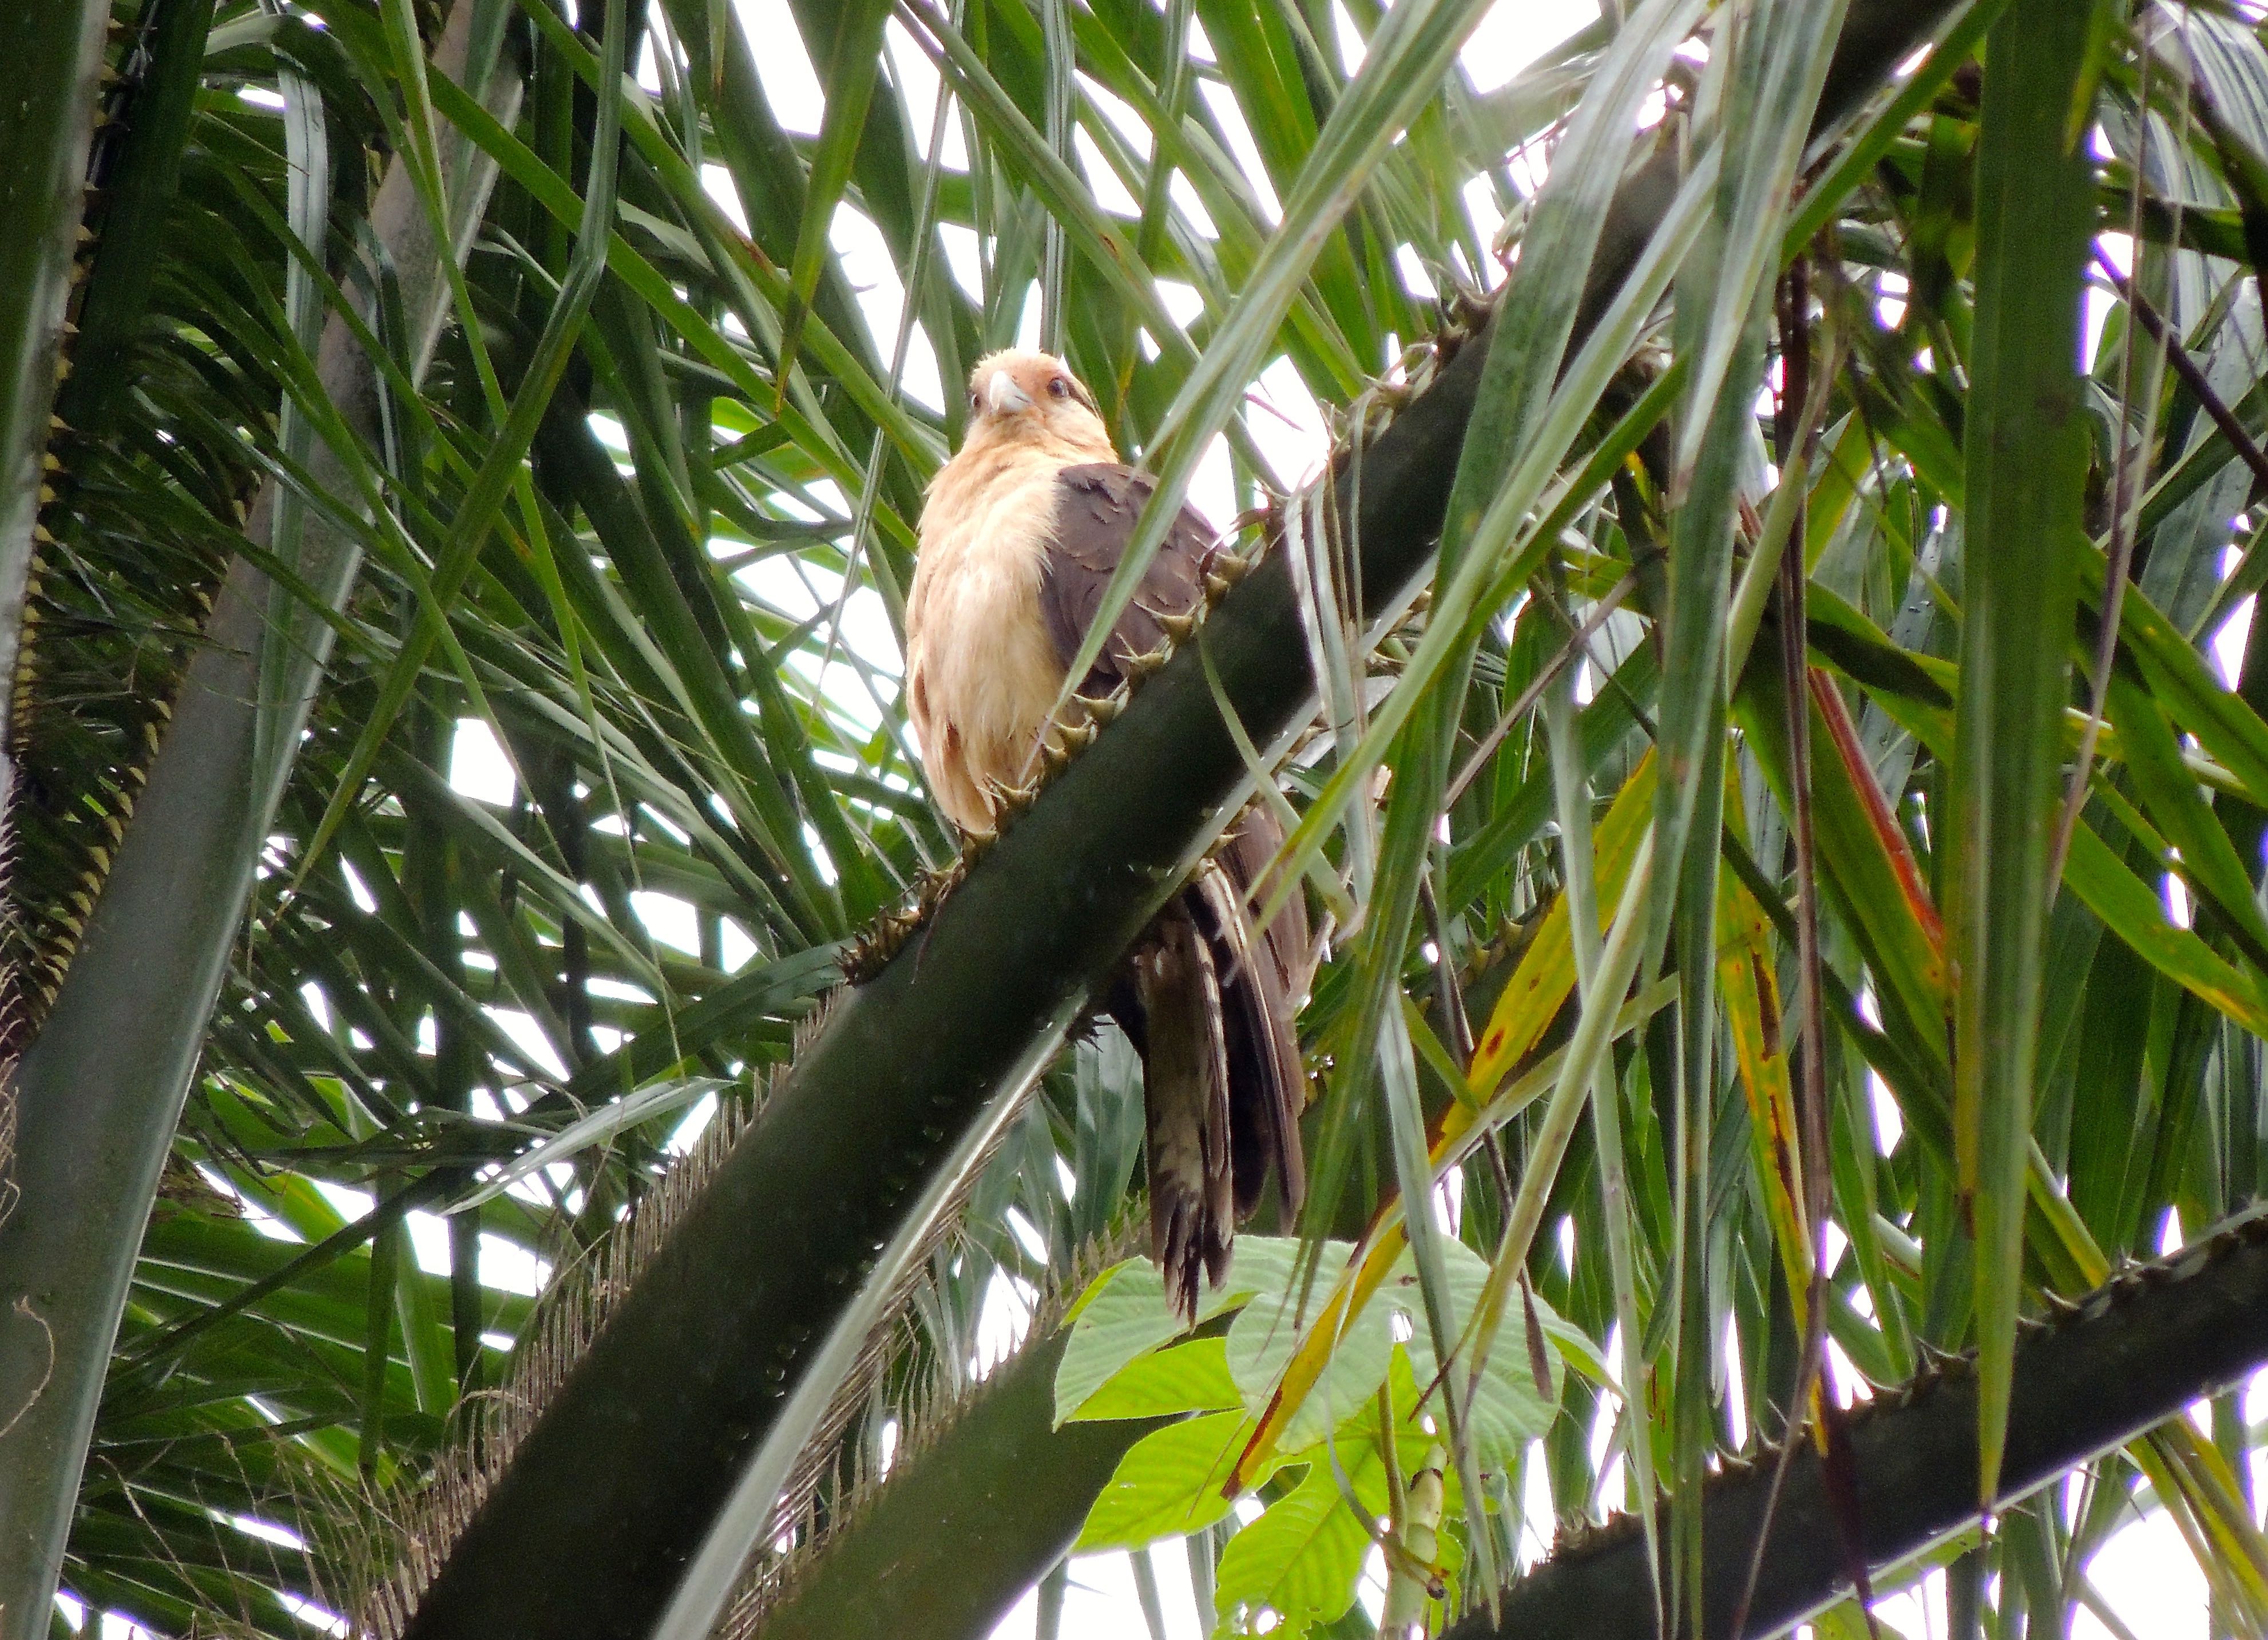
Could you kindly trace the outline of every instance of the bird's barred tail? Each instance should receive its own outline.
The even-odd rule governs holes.
[[[1299,1121],[1307,1091],[1293,1022],[1307,977],[1307,931],[1304,907],[1296,891],[1264,929],[1255,926],[1247,900],[1283,838],[1274,816],[1257,808],[1247,811],[1232,838],[1161,915],[1135,956],[1133,977],[1145,1061],[1152,1246],[1172,1304],[1186,1316],[1195,1311],[1201,1276],[1214,1285],[1225,1279],[1234,1225],[1256,1208],[1271,1171],[1278,1179],[1287,1219],[1298,1210],[1306,1186]]]

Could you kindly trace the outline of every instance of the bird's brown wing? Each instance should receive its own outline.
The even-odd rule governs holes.
[[[1041,609],[1061,665],[1069,666],[1101,609],[1103,595],[1124,554],[1143,507],[1156,487],[1156,478],[1114,462],[1067,466],[1058,472],[1056,521],[1041,587]],[[1122,612],[1096,662],[1079,684],[1079,693],[1105,695],[1123,677],[1126,659],[1158,649],[1165,636],[1158,617],[1184,615],[1197,608],[1215,545],[1215,534],[1193,507],[1182,507],[1127,608]]]
[[[1307,1086],[1296,1032],[1296,1012],[1307,982],[1309,933],[1303,897],[1296,885],[1265,928],[1255,928],[1249,907],[1275,898],[1277,879],[1263,875],[1282,846],[1284,832],[1273,812],[1256,803],[1244,810],[1222,846],[1192,883],[1189,895],[1201,900],[1200,922],[1213,943],[1220,981],[1229,1075],[1232,1154],[1235,1205],[1241,1218],[1256,1207],[1271,1167],[1279,1179],[1287,1225],[1301,1206],[1305,1185],[1303,1149],[1299,1121],[1306,1103]]]
[[[1256,927],[1247,903],[1283,840],[1273,814],[1256,805],[1241,816],[1226,840],[1145,934],[1132,957],[1130,976],[1115,989],[1111,1007],[1145,1058],[1153,1251],[1174,1306],[1193,1314],[1200,1279],[1221,1280],[1234,1223],[1257,1206],[1271,1171],[1278,1179],[1287,1215],[1297,1213],[1306,1182],[1299,1123],[1307,1089],[1293,1022],[1307,981],[1308,934],[1304,904],[1296,891],[1265,928]],[[1041,605],[1060,663],[1068,666],[1086,637],[1156,480],[1117,464],[1086,464],[1060,470],[1056,523],[1042,583]],[[1127,659],[1158,648],[1166,635],[1158,617],[1186,614],[1199,606],[1216,536],[1193,508],[1182,508],[1079,692],[1103,695],[1124,677]]]

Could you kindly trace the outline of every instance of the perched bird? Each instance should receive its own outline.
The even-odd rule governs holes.
[[[929,488],[907,616],[907,700],[932,791],[949,817],[968,833],[994,830],[1002,791],[1030,781],[1051,710],[1156,481],[1122,464],[1089,391],[1060,360],[1042,352],[1009,350],[981,359],[970,376],[968,434]],[[1263,929],[1254,927],[1246,896],[1283,840],[1274,816],[1256,805],[1139,940],[1108,994],[1108,1006],[1144,1059],[1152,1249],[1175,1307],[1193,1313],[1201,1273],[1216,1285],[1225,1277],[1234,1224],[1256,1208],[1272,1167],[1288,1213],[1297,1211],[1305,1181],[1298,1120],[1306,1092],[1292,1019],[1308,976],[1307,914],[1295,893]],[[1197,609],[1217,547],[1213,532],[1185,506],[1078,692],[1100,698],[1124,677],[1129,660],[1160,646],[1161,619]]]

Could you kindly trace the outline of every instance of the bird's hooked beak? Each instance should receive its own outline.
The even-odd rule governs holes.
[[[1016,384],[1006,370],[994,370],[987,383],[986,398],[989,410],[993,415],[1005,415],[1033,407],[1034,400]]]

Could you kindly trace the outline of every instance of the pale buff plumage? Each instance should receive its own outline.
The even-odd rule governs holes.
[[[1022,784],[1032,773],[1040,735],[1061,688],[1062,669],[1041,612],[1041,586],[1056,516],[1057,471],[1067,465],[1117,460],[1116,451],[1086,395],[1058,361],[1043,353],[1008,350],[979,361],[969,380],[972,415],[962,449],[935,476],[922,514],[918,558],[906,611],[908,709],[933,794],[948,816],[966,831],[992,828],[997,788]]]

